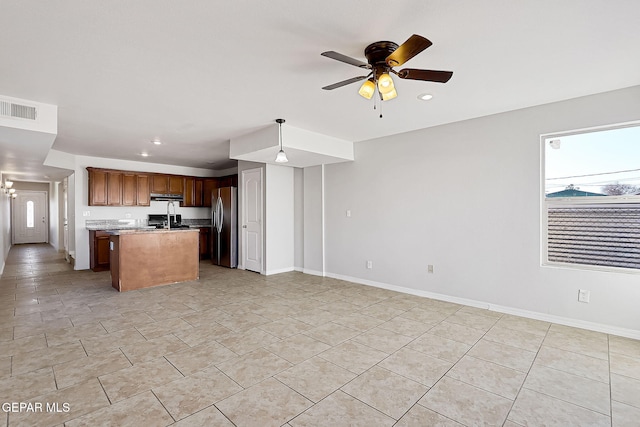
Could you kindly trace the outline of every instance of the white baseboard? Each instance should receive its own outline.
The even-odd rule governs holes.
[[[304,274],[308,274],[318,276],[324,277],[325,275],[325,273],[321,271],[319,271],[308,269],[302,269],[302,271]]]
[[[266,276],[271,275],[289,272],[294,271],[294,267],[287,267],[287,268],[265,271],[261,274],[268,275]]]
[[[392,285],[360,278],[330,273],[325,273],[327,277],[343,280],[365,285],[399,292],[464,305],[517,316],[523,317],[579,328],[635,339],[640,339],[640,330],[624,328],[598,323],[569,318],[510,307],[492,304],[486,302],[462,298],[420,290]]]

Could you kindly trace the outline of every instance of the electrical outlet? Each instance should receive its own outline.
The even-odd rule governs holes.
[[[90,216],[90,211],[83,211],[83,217],[87,217]]]
[[[346,210],[346,217],[351,217],[351,210]]]
[[[132,216],[132,214],[130,213],[125,213],[125,217],[126,219],[130,219]]]
[[[428,265],[427,272],[432,274],[434,271],[434,266],[432,265]]]
[[[580,289],[578,293],[578,300],[579,302],[588,303],[590,302],[590,291]]]
[[[373,268],[373,264],[372,261],[368,260],[366,264],[366,268],[368,269],[372,269]]]

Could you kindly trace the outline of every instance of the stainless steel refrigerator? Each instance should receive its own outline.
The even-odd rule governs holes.
[[[223,187],[212,190],[212,212],[211,255],[212,263],[218,265],[233,268],[237,267],[238,246],[237,211],[237,187]]]

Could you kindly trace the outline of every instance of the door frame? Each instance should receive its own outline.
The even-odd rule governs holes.
[[[27,194],[40,194],[44,195],[43,217],[44,219],[44,243],[49,243],[49,196],[48,191],[26,190],[17,190],[17,197],[11,199],[11,238],[12,244],[15,244],[16,238],[16,208],[15,204],[19,196]]]
[[[245,184],[246,180],[246,174],[258,172],[260,176],[260,182],[261,204],[260,209],[261,213],[260,236],[260,249],[261,253],[260,260],[260,274],[264,274],[265,266],[265,245],[264,236],[265,232],[264,187],[264,167],[258,167],[241,171],[241,178],[239,183],[241,187],[241,195],[239,198],[241,201],[240,223],[241,237],[241,262],[238,263],[238,269],[246,270],[247,248],[245,243],[246,241],[246,230],[244,220],[247,207],[245,202],[246,188]]]

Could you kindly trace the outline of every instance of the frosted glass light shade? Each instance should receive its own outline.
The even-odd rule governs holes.
[[[371,99],[375,91],[375,86],[374,82],[370,79],[367,79],[361,86],[358,93],[363,97],[367,99]]]
[[[280,163],[284,163],[288,162],[288,159],[285,152],[281,149],[278,153],[276,157],[275,162]]]

